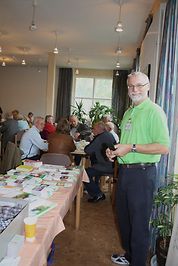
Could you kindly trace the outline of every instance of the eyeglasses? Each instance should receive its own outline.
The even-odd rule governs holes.
[[[140,89],[149,84],[147,83],[143,84],[139,84],[133,85],[128,85],[128,89],[134,89],[135,88]]]

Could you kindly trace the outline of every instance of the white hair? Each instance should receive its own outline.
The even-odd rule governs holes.
[[[106,125],[112,130],[114,130],[114,123],[110,122],[107,122]]]
[[[133,72],[128,75],[127,81],[128,83],[128,79],[132,77],[133,76],[139,76],[143,77],[146,83],[150,84],[149,78],[148,77],[145,73],[137,71],[135,72]]]

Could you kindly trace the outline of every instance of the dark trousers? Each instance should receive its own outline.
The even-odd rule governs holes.
[[[84,182],[85,186],[85,187],[87,191],[91,197],[97,196],[99,194],[103,192],[100,189],[99,184],[99,180],[102,175],[104,175],[104,173],[95,169],[91,167],[90,167],[86,169],[87,175],[88,173],[89,180],[90,182],[88,183]],[[95,180],[94,178],[95,176]]]
[[[155,188],[156,170],[156,166],[151,166],[140,168],[123,168],[121,165],[119,168],[119,175],[117,192],[116,199],[116,206],[118,215],[118,219],[122,242],[123,247],[126,252],[125,256],[130,262],[132,266],[146,266],[146,262],[149,245],[149,222],[152,208],[154,188]]]
[[[24,159],[35,160],[40,160],[41,155],[40,157],[40,155],[36,155],[32,157],[28,157]]]

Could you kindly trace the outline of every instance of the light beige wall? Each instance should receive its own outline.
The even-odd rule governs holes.
[[[5,113],[14,109],[18,109],[21,113],[26,115],[29,111],[33,111],[35,115],[40,115],[44,116],[46,113],[46,97],[47,67],[40,67],[40,73],[37,67],[21,66],[17,67],[13,66],[8,66],[6,67],[0,67],[0,105]]]

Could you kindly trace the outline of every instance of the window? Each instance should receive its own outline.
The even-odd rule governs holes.
[[[111,107],[112,95],[112,79],[96,78],[85,78],[77,77],[75,81],[75,91],[74,98],[75,102],[80,102],[82,99],[84,109],[87,113],[89,112],[91,107],[96,103],[94,102],[99,102],[104,105]]]

